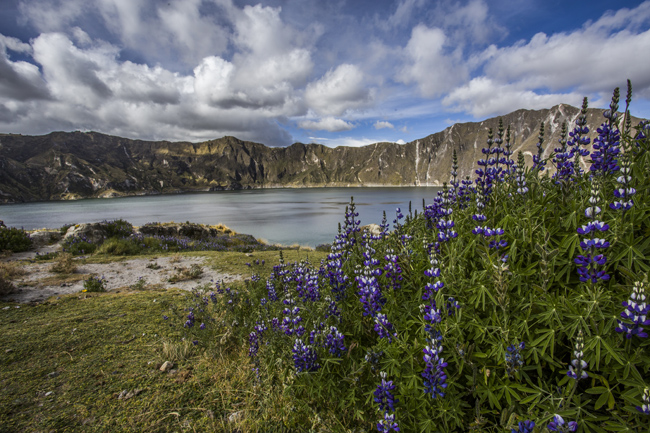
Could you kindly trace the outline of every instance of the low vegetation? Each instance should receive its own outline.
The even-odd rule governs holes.
[[[188,255],[207,254],[208,262],[248,277],[243,283],[202,285],[189,292],[142,290],[136,282],[131,292],[70,295],[38,306],[3,306],[0,315],[5,330],[0,337],[6,355],[0,362],[4,377],[0,397],[0,421],[11,430],[239,431],[428,432],[470,431],[524,433],[650,431],[650,369],[647,295],[650,249],[650,124],[631,125],[629,111],[631,88],[621,115],[617,88],[601,127],[591,134],[585,126],[586,100],[573,128],[564,125],[559,143],[545,144],[542,125],[533,167],[524,167],[522,155],[513,156],[510,131],[503,125],[490,133],[474,179],[457,179],[455,157],[449,182],[431,204],[421,209],[397,210],[391,225],[385,216],[378,233],[363,231],[352,199],[329,253],[308,251],[239,251],[181,252]],[[553,146],[550,158],[543,158],[545,146]]]

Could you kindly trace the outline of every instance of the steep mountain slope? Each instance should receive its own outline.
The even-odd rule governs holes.
[[[415,185],[439,185],[448,180],[453,148],[458,152],[460,176],[472,175],[487,138],[488,128],[498,129],[498,117],[480,122],[456,124],[430,136],[402,145],[394,143],[378,143],[358,148],[343,147],[329,148],[322,145],[297,143],[285,148],[269,148],[262,144],[242,141],[230,136],[202,143],[133,140],[91,132],[54,132],[44,136],[28,136],[0,133],[0,203],[49,200],[250,188],[336,186]],[[501,117],[505,126],[510,125],[514,137],[512,149],[525,152],[527,163],[531,163],[541,121],[546,124],[545,156],[549,155],[557,144],[562,123],[566,121],[571,130],[580,109],[562,104],[546,110],[519,110]],[[602,110],[590,109],[587,120],[594,138],[596,126],[603,122]]]

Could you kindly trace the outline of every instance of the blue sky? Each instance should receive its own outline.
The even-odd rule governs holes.
[[[625,87],[627,77],[634,85],[633,115],[650,119],[650,1],[470,0],[466,1],[428,0],[269,0],[260,2],[231,0],[6,0],[0,1],[0,133],[44,134],[56,130],[91,130],[130,138],[199,141],[230,135],[276,147],[297,142],[357,146],[380,141],[408,142],[442,130],[452,123],[481,120],[523,108],[540,109],[563,103],[578,105],[586,95],[592,107],[604,107],[616,86]]]

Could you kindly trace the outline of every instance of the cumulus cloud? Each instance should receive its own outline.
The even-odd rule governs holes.
[[[343,120],[332,117],[327,117],[316,121],[310,120],[304,120],[299,122],[298,125],[301,128],[309,130],[325,130],[331,132],[337,132],[349,130],[353,129],[354,125]]]
[[[392,123],[385,121],[376,121],[374,125],[374,128],[377,129],[381,129],[385,128],[394,129],[394,125]]]
[[[361,108],[367,106],[372,103],[374,91],[366,87],[364,75],[358,66],[350,64],[343,64],[332,70],[330,70],[320,79],[307,85],[305,92],[305,100],[309,107],[319,114],[324,115],[340,116],[349,110]]]
[[[605,14],[597,21],[587,23],[577,30],[549,35],[538,33],[528,41],[520,41],[514,45],[499,48],[493,45],[474,57],[475,64],[482,65],[483,73],[449,92],[442,100],[443,105],[455,111],[464,111],[479,117],[503,113],[520,108],[536,109],[549,107],[559,103],[579,105],[584,95],[608,99],[614,87],[625,85],[626,78],[630,78],[637,92],[646,95],[650,92],[650,58],[638,55],[650,45],[650,30],[636,31],[644,23],[650,22],[650,2],[646,2],[634,9],[625,9]]]
[[[443,30],[439,28],[430,28],[424,25],[418,25],[412,31],[411,37],[405,49],[406,57],[406,63],[396,78],[406,84],[415,83],[425,97],[437,97],[465,80],[468,76],[469,72],[464,64],[461,50],[450,46]]]
[[[486,77],[478,77],[473,79],[468,83],[453,90],[443,100],[443,105],[449,107],[452,111],[465,112],[469,113],[476,117],[484,117],[489,115],[504,114],[521,108],[530,109],[538,109],[549,108],[560,103],[566,103],[579,106],[583,97],[578,93],[539,94],[524,87],[496,82]]]
[[[47,89],[46,84],[42,79],[38,67],[30,63],[23,61],[12,61],[9,56],[8,50],[20,53],[32,53],[31,45],[23,43],[19,39],[4,36],[0,34],[0,96],[12,100],[25,101],[37,99],[45,99],[49,98],[49,92]],[[4,116],[9,116],[10,110],[5,106]]]

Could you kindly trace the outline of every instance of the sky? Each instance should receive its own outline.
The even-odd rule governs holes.
[[[586,95],[592,107],[606,107],[616,86],[625,94],[626,80],[632,80],[634,94],[631,110],[633,115],[650,119],[650,1],[492,0],[33,0],[0,0],[0,132],[38,135],[56,131],[94,131],[135,139],[199,142],[228,135],[273,146],[315,142],[330,146],[357,146],[383,141],[406,143],[445,129],[454,123],[477,121],[522,109],[543,109],[562,103],[579,106]]]

